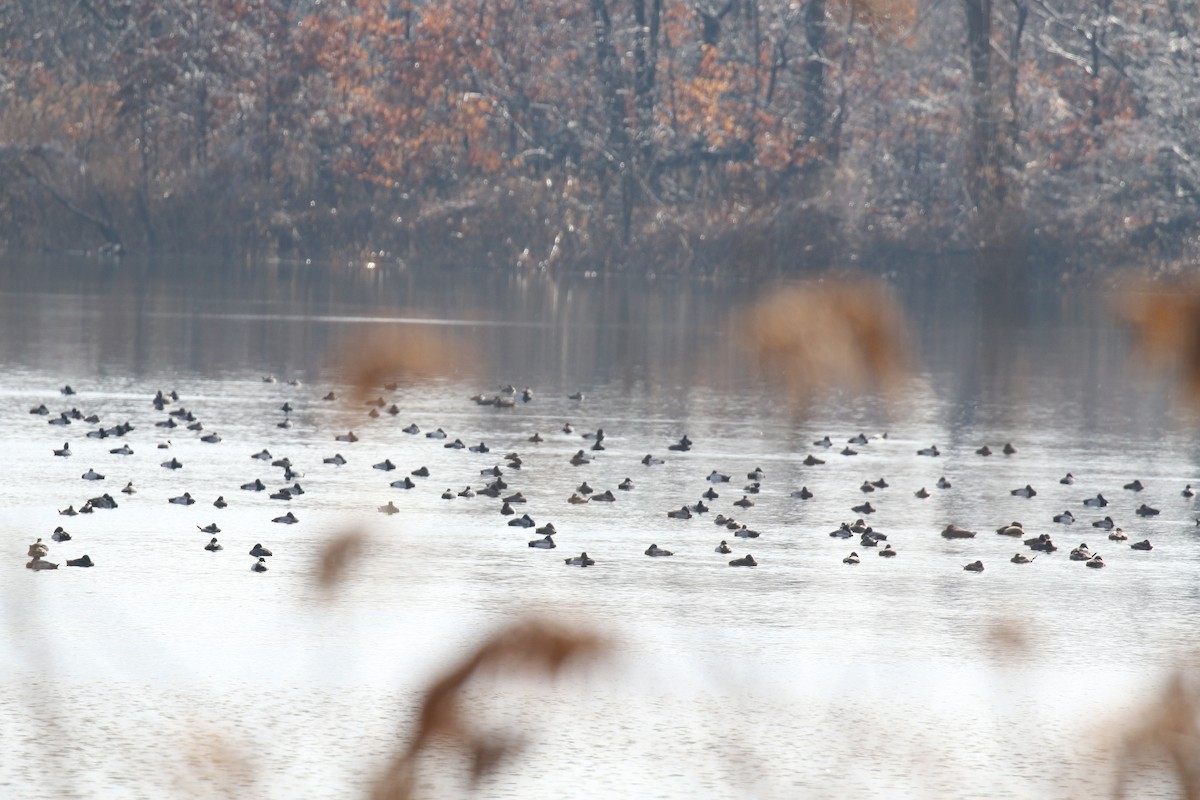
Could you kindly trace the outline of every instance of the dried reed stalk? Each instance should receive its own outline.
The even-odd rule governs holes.
[[[416,794],[416,758],[439,742],[455,745],[465,752],[469,761],[472,785],[496,769],[503,758],[516,750],[519,744],[514,740],[475,731],[461,712],[460,701],[465,687],[474,679],[488,673],[499,675],[541,674],[556,675],[570,662],[585,663],[602,655],[607,649],[606,642],[589,633],[570,630],[541,621],[532,620],[517,623],[490,638],[459,664],[436,680],[426,692],[411,745],[395,757],[372,791],[372,800],[411,800]]]
[[[891,292],[879,282],[853,278],[805,282],[772,290],[750,308],[741,320],[742,337],[767,377],[782,383],[792,401],[802,405],[820,391],[839,388],[857,392],[874,389],[885,391],[895,388],[909,373],[911,365],[909,330],[903,311]]]
[[[1123,737],[1123,744],[1116,760],[1117,774],[1114,796],[1121,799],[1126,796],[1125,787],[1132,772],[1154,759],[1164,759],[1177,780],[1185,800],[1200,800],[1200,700],[1195,686],[1177,672],[1170,679],[1161,695],[1144,710],[1138,719],[1134,719]]]

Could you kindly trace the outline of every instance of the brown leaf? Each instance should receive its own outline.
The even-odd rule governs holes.
[[[347,568],[364,550],[367,538],[361,530],[350,530],[340,534],[326,543],[319,553],[316,574],[318,586],[327,592],[339,584]]]
[[[1117,312],[1130,326],[1135,339],[1134,364],[1160,374],[1166,373],[1176,375],[1185,400],[1200,407],[1200,282],[1193,280],[1178,280],[1157,284],[1145,280],[1135,279],[1121,283],[1113,298]]]

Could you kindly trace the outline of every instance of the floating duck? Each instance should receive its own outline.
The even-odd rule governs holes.
[[[671,551],[660,548],[655,544],[651,544],[644,554],[653,557],[667,557],[675,554]]]
[[[859,564],[861,560],[859,556],[856,552],[852,552],[850,555],[842,559],[842,563],[847,564]]]
[[[968,564],[963,567],[964,571],[980,572],[984,571],[984,566],[981,560],[976,561]]]
[[[745,555],[745,556],[728,561],[729,566],[738,567],[755,567],[758,565],[756,560],[749,554]]]
[[[580,556],[565,559],[565,564],[571,566],[577,566],[586,567],[594,565],[596,563],[594,559],[590,558],[584,550]]]

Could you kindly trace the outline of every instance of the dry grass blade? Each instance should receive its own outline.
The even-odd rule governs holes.
[[[480,734],[472,729],[461,712],[460,703],[464,689],[475,679],[487,674],[511,677],[532,674],[556,675],[569,663],[585,663],[603,654],[607,648],[604,641],[593,635],[538,621],[527,621],[513,625],[490,638],[459,664],[435,681],[426,693],[412,741],[408,748],[397,756],[374,788],[372,800],[409,800],[414,796],[416,781],[416,759],[436,742],[447,742],[463,749],[468,757],[471,779],[475,782],[498,767],[499,763],[519,746],[513,740]]]
[[[1122,284],[1114,295],[1114,304],[1121,317],[1131,326],[1135,339],[1135,362],[1158,372],[1174,372],[1178,377],[1187,400],[1195,406],[1200,406],[1200,281],[1192,280],[1156,285],[1142,279]]]
[[[316,573],[317,583],[322,590],[329,591],[335,588],[340,583],[347,568],[364,550],[367,538],[363,531],[353,530],[338,534],[319,551]]]
[[[1177,673],[1171,678],[1159,698],[1150,705],[1132,725],[1123,737],[1123,751],[1117,760],[1118,768],[1117,783],[1114,796],[1125,797],[1125,786],[1130,773],[1156,759],[1164,759],[1173,773],[1186,800],[1200,800],[1200,699],[1194,686]]]
[[[377,329],[349,341],[343,349],[339,364],[346,382],[354,388],[356,403],[375,395],[384,385],[393,382],[422,381],[444,376],[468,374],[474,370],[476,360],[468,348],[448,337],[426,328],[406,326]]]
[[[888,289],[876,281],[839,279],[807,282],[775,289],[750,307],[741,325],[744,339],[766,376],[782,383],[793,401],[803,405],[819,391],[839,388],[857,392],[873,389],[890,390],[909,374],[911,362],[908,327],[902,309]]]

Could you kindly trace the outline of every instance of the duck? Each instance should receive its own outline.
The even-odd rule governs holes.
[[[624,491],[631,491],[635,488],[634,484],[630,478],[626,477],[618,486],[618,489]]]
[[[1160,515],[1160,511],[1143,503],[1135,512],[1138,515],[1144,517]]]
[[[243,484],[240,488],[246,491],[264,491],[267,487],[260,479],[256,478],[254,481]]]
[[[335,441],[350,443],[358,442],[359,438],[352,430],[344,434],[339,434],[335,436]]]
[[[584,398],[584,394],[580,390],[567,396],[567,399],[577,401],[582,401]]]
[[[1063,524],[1073,524],[1075,520],[1072,513],[1068,510],[1066,510],[1061,514],[1055,515],[1053,518],[1053,522]]]
[[[251,567],[251,571],[262,573],[268,571],[269,569],[265,559],[260,557]]]
[[[340,467],[348,462],[340,453],[336,453],[334,456],[323,458],[323,464],[329,464]]]
[[[1010,563],[1021,564],[1030,563],[1037,558],[1035,556],[1031,558],[1019,552],[1010,559]]]
[[[1195,494],[1191,484],[1187,484],[1181,492],[1181,496],[1187,498],[1192,498]]]
[[[290,418],[286,418],[276,424],[277,427],[283,429],[289,429],[293,426]]]
[[[30,409],[29,413],[36,415],[49,415],[49,409],[43,403],[38,406],[34,407]]]
[[[1086,507],[1104,507],[1108,505],[1108,501],[1102,496],[1104,495],[1098,493],[1096,497],[1083,500],[1083,505]]]
[[[70,457],[72,454],[69,446],[69,442],[64,442],[63,447],[59,449],[54,449],[53,452],[54,456],[63,457]]]
[[[104,480],[105,476],[91,469],[90,469],[81,476],[83,480],[93,481]]]
[[[754,530],[750,529],[746,525],[742,525],[736,529],[734,533],[735,537],[744,538],[759,538],[760,533]]]
[[[733,559],[728,562],[728,566],[739,567],[757,567],[757,562],[752,555],[748,554],[742,557]]]
[[[590,502],[615,502],[616,499],[611,490],[605,490],[604,492],[595,494],[589,498]],[[694,510],[701,513],[709,511],[700,501],[696,506]]]
[[[833,443],[828,435],[826,435],[821,439],[813,442],[813,446],[827,447],[831,447]]]
[[[745,494],[741,499],[734,502],[733,505],[743,508],[749,508],[755,505],[754,501],[750,499]]]
[[[500,510],[500,515],[508,516],[515,515],[515,509],[513,509],[510,503],[506,501],[504,501]]]
[[[803,486],[798,490],[791,492],[790,496],[794,498],[805,500],[810,499],[815,495],[805,486]]]
[[[95,564],[86,553],[80,557],[75,559],[68,559],[66,562],[67,566],[72,567],[90,568]]]
[[[551,535],[545,535],[543,538],[534,540],[528,542],[528,547],[542,549],[554,549],[556,546]]]
[[[897,551],[894,550],[890,544],[886,544],[878,553],[878,556],[885,557],[893,557],[897,555]]]
[[[389,501],[386,505],[381,506],[377,508],[378,512],[386,514],[390,516],[399,512],[400,510],[395,506],[393,501]]]
[[[854,450],[848,446],[841,451],[840,450],[840,455],[845,456],[854,456],[858,455],[858,451]]]
[[[1122,489],[1138,492],[1143,491],[1144,487],[1145,488],[1141,481],[1136,479],[1131,482],[1124,485]]]
[[[373,465],[373,469],[384,471],[391,471],[396,469],[395,464],[388,459],[383,460],[385,461]]]
[[[848,439],[848,444],[857,445],[868,445],[869,440],[865,433],[860,432],[859,434]]]
[[[952,484],[943,476],[938,479],[935,485],[937,489],[943,489],[943,490],[952,488]]]
[[[426,438],[430,439],[441,440],[446,439],[447,435],[442,428],[440,427],[435,430],[425,434]]]
[[[273,556],[272,551],[262,546],[261,543],[256,543],[249,552],[249,555],[256,557],[268,557]]]
[[[210,542],[205,545],[204,550],[211,552],[216,552],[223,551],[223,546],[218,541],[216,537],[211,537]]]
[[[592,566],[596,563],[594,559],[590,558],[585,551],[579,556],[565,559],[565,564],[569,566],[576,566],[587,567]]]
[[[321,398],[324,401],[330,402],[338,400],[338,396],[336,392],[331,390],[325,395]]]
[[[724,539],[719,544],[715,549],[715,552],[719,554],[730,554],[733,552]]]
[[[454,449],[458,450],[465,449],[466,445],[460,439],[456,438],[456,439],[449,443],[443,445],[443,449]]]
[[[848,524],[843,522],[837,530],[833,531],[829,534],[830,537],[839,538],[849,538],[854,535]]]
[[[914,493],[914,496],[920,499],[925,499],[931,496],[924,487],[923,487]]]
[[[285,515],[273,518],[271,522],[282,524],[295,524],[299,522],[299,520],[293,513],[289,511]]]
[[[89,499],[86,505],[88,505],[95,509],[114,509],[119,506],[111,495],[106,493],[101,496]]]
[[[58,513],[59,515],[68,516],[76,516],[78,513],[70,504],[66,509],[59,510]]]
[[[576,493],[573,493],[567,501],[571,504],[585,504],[588,502],[587,498],[582,497]],[[674,512],[669,512],[668,517],[669,515]]]
[[[691,511],[685,506],[684,506],[677,510],[667,512],[667,518],[680,519],[684,520],[691,519],[692,515]]]
[[[427,467],[423,466],[411,471],[410,474],[415,477],[423,477],[421,478],[429,477],[431,473]]]
[[[410,477],[406,476],[403,479],[392,482],[388,485],[392,488],[407,490],[415,488],[416,484],[412,481]]]
[[[814,456],[810,454],[806,457],[802,463],[806,466],[811,466],[822,465],[826,463],[825,461]]]
[[[515,492],[502,500],[507,503],[525,504],[527,501],[522,492]]]
[[[1110,516],[1107,516],[1101,520],[1092,521],[1092,527],[1106,530],[1110,530],[1117,526]]]
[[[859,488],[861,492],[866,493],[870,493],[875,491],[875,487],[868,481],[864,481]]]
[[[585,454],[583,450],[579,450],[571,458],[569,462],[574,466],[582,466],[590,463],[592,459]],[[644,461],[643,463],[649,463]]]
[[[719,495],[711,485],[702,495],[702,499],[711,500],[719,499]]]
[[[667,557],[675,554],[671,551],[660,548],[655,544],[652,543],[647,549],[644,554],[651,557]]]
[[[1021,523],[1014,520],[1011,524],[1002,526],[997,529],[996,533],[1000,535],[1011,536],[1023,536],[1025,532]]]
[[[53,563],[43,560],[41,556],[36,556],[26,563],[26,568],[36,570],[50,570],[57,569],[59,565],[57,563]]]
[[[993,453],[991,450],[986,444],[979,448],[975,452],[976,454],[982,456],[989,456]]]
[[[1147,538],[1143,541],[1134,543],[1130,547],[1131,549],[1143,551],[1148,551],[1154,548]]]
[[[1037,495],[1036,490],[1028,484],[1024,487],[1012,490],[1010,494],[1014,496],[1026,498],[1031,498]]]
[[[761,467],[757,467],[752,471],[747,474],[747,479],[754,481],[762,481],[766,476]]]
[[[523,402],[529,402],[533,399],[534,393],[530,387],[526,386],[521,393],[521,397]]]
[[[487,447],[485,443],[481,442],[480,444],[471,446],[468,448],[469,452],[485,454],[490,452],[490,448]]]
[[[202,532],[211,533],[220,533],[221,531],[215,522],[210,524],[202,527],[197,525],[198,530]]]
[[[1075,478],[1072,473],[1068,472],[1064,477],[1059,480],[1060,484],[1067,485],[1073,485],[1075,482]]]
[[[178,459],[173,457],[169,462],[163,462],[160,466],[164,468],[174,470],[181,469],[183,465]]]
[[[71,541],[72,536],[59,525],[52,534],[51,538],[57,542]]]
[[[540,443],[544,441],[543,437],[540,436],[540,433],[536,432],[526,440],[532,443]]]
[[[860,546],[865,547],[877,547],[880,540],[876,538],[870,533],[864,532],[860,538]]]
[[[468,486],[461,491],[457,493],[458,497],[466,498],[470,498],[475,496],[475,492]]]
[[[884,489],[889,487],[889,485],[883,477],[875,481],[871,481],[870,485],[877,489]]]
[[[1100,555],[1096,554],[1091,559],[1087,561],[1085,566],[1092,568],[1104,568],[1105,563]]]
[[[33,557],[44,557],[48,555],[49,549],[48,545],[39,537],[35,542],[29,545],[27,552],[28,556]]]
[[[1054,552],[1059,548],[1052,542],[1051,537],[1047,534],[1042,534],[1035,539],[1024,541],[1032,550],[1046,552]]]
[[[706,480],[711,484],[724,483],[729,482],[730,476],[720,473],[714,470],[707,476]]]
[[[1113,541],[1127,541],[1128,535],[1119,527],[1109,533],[1108,538]]]
[[[984,571],[984,566],[981,560],[976,561],[968,564],[963,567],[964,571],[980,572]]]
[[[113,454],[125,456],[131,455],[135,452],[127,443],[118,448],[110,449],[110,454]]]
[[[861,560],[859,556],[856,552],[852,552],[850,555],[842,559],[842,563],[847,564],[859,564]]]
[[[876,510],[869,501],[857,506],[854,506],[851,510],[856,513],[867,514],[875,513]]]
[[[940,452],[935,444],[932,446],[918,450],[916,455],[923,456],[930,456],[935,457],[940,456]]]
[[[221,494],[213,503],[213,507],[220,509],[226,508],[229,505]]]
[[[677,452],[685,452],[690,451],[692,445],[691,441],[685,434],[679,441],[668,446],[668,449]]]
[[[520,517],[510,520],[507,524],[512,527],[523,527],[525,528],[536,527],[536,522],[527,514],[525,514]]]
[[[1011,455],[1016,454],[1017,450],[1011,443],[1007,443],[1002,447],[1002,452],[1006,455]]]
[[[1078,547],[1071,549],[1069,556],[1070,560],[1075,561],[1088,561],[1093,555],[1088,547],[1086,543],[1081,543]]]
[[[185,505],[192,505],[195,501],[188,492],[184,492],[182,495],[172,498],[170,498],[168,502],[172,504]]]
[[[976,532],[962,528],[953,523],[947,525],[941,534],[944,538],[952,539],[959,538],[975,538]]]

